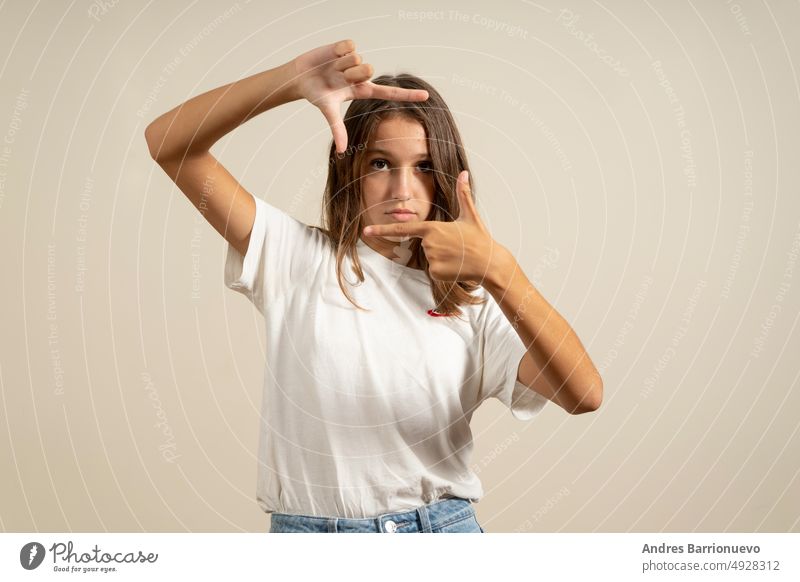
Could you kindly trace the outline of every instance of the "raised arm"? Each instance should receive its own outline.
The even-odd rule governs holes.
[[[157,118],[145,129],[145,137],[152,157],[211,225],[244,256],[255,217],[255,200],[210,152],[210,147],[223,136],[251,118],[271,108],[298,98],[295,91],[293,62],[280,66],[223,86],[194,97]]]
[[[242,254],[246,253],[255,216],[255,200],[209,151],[214,143],[244,122],[269,109],[297,99],[306,99],[320,110],[330,125],[338,151],[346,150],[347,138],[341,118],[340,104],[348,100],[366,98],[390,98],[400,100],[426,100],[428,92],[378,86],[368,81],[372,74],[372,66],[365,63],[355,51],[355,43],[348,39],[313,49],[280,66],[220,87],[194,97],[155,119],[144,131],[151,156],[178,186],[214,228]]]

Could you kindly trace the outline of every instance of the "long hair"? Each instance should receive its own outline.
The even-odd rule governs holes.
[[[364,278],[356,248],[363,226],[361,170],[367,144],[380,122],[391,117],[402,116],[419,122],[425,130],[432,165],[435,187],[432,209],[426,220],[452,221],[460,214],[456,188],[456,179],[460,172],[469,168],[461,137],[449,109],[440,94],[427,82],[412,74],[402,73],[397,75],[383,75],[372,80],[376,84],[411,89],[425,89],[430,97],[424,102],[405,102],[380,99],[358,99],[351,102],[344,117],[349,146],[345,152],[337,154],[333,141],[330,145],[327,180],[323,198],[322,227],[336,253],[336,266],[338,283],[346,298],[358,309],[370,311],[356,304],[343,283],[342,263],[345,256],[350,256],[358,281],[363,282]],[[410,244],[411,260],[423,269],[430,281],[435,308],[439,313],[461,316],[460,305],[485,303],[485,299],[471,295],[480,285],[470,281],[446,282],[432,279],[420,238],[413,238]],[[469,175],[470,189],[474,192],[471,171]]]

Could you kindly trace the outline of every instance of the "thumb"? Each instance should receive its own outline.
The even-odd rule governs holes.
[[[348,138],[346,130],[339,107],[339,103],[330,103],[320,107],[320,108],[330,127],[333,137],[335,145],[335,149],[337,153],[342,153],[347,149]]]
[[[459,174],[456,185],[457,195],[459,202],[459,210],[458,221],[474,221],[475,209],[473,204],[469,182],[469,172],[465,170]]]

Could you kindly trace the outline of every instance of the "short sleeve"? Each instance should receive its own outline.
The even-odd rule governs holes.
[[[263,315],[267,306],[293,287],[295,283],[308,276],[309,270],[315,268],[321,255],[324,235],[318,230],[295,219],[280,209],[259,198],[254,197],[256,206],[255,218],[244,258],[234,246],[228,243],[224,271],[225,286],[245,295]]]
[[[529,420],[536,416],[548,401],[547,398],[517,380],[519,364],[527,350],[516,331],[492,296],[486,292],[485,320],[482,329],[482,392],[486,398],[496,398],[510,409],[514,417],[520,420]]]

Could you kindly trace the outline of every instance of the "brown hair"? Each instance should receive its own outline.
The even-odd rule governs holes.
[[[383,75],[372,80],[376,84],[411,89],[425,89],[430,97],[426,101],[406,102],[378,99],[358,99],[351,102],[344,117],[349,146],[345,152],[336,154],[335,143],[331,143],[329,154],[329,168],[323,203],[322,230],[328,237],[335,252],[338,283],[347,299],[359,309],[366,310],[355,303],[343,284],[342,261],[347,254],[353,263],[353,270],[361,283],[365,280],[356,249],[360,233],[364,226],[361,208],[362,195],[360,171],[369,139],[381,121],[396,116],[403,116],[421,123],[426,132],[435,186],[432,210],[426,220],[451,221],[459,215],[459,204],[456,191],[456,180],[460,172],[470,169],[459,132],[449,109],[440,94],[427,82],[412,74],[403,73],[396,75]],[[413,238],[410,243],[411,261],[422,268],[430,281],[436,310],[440,313],[461,316],[460,304],[480,304],[486,301],[471,294],[481,285],[470,281],[447,282],[431,279],[429,267],[419,238]],[[474,192],[471,171],[469,175],[470,189]]]

